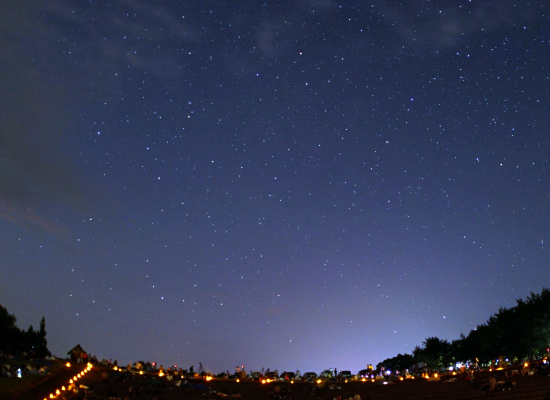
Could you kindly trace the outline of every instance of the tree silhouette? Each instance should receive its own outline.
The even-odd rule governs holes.
[[[25,331],[20,329],[16,326],[16,317],[8,312],[6,308],[0,305],[0,351],[8,353],[20,353],[25,352],[40,357],[50,356],[51,354],[47,347],[45,320],[44,316],[41,320],[39,330],[35,331],[32,325]]]
[[[525,300],[521,299],[516,300],[517,306],[510,308],[502,308],[488,319],[486,323],[479,325],[466,336],[461,333],[459,339],[450,342],[434,337],[429,337],[419,346],[415,347],[412,354],[415,362],[424,362],[431,369],[445,368],[456,362],[475,362],[488,363],[495,359],[503,357],[520,360],[542,355],[550,345],[550,290],[544,287],[540,294],[531,293]],[[394,364],[401,355],[378,364],[383,366]]]

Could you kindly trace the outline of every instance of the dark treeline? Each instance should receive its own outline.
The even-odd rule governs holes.
[[[32,325],[26,330],[19,329],[16,324],[16,317],[8,313],[6,308],[0,305],[0,352],[15,355],[21,355],[25,353],[28,355],[43,358],[47,356],[52,356],[47,347],[45,324],[45,318],[41,319],[39,330],[34,330]]]
[[[430,369],[434,370],[446,368],[458,362],[464,363],[477,361],[482,364],[486,364],[495,359],[504,357],[513,360],[521,360],[536,357],[544,353],[550,345],[550,290],[544,287],[540,294],[531,294],[526,300],[518,299],[516,306],[508,309],[502,308],[485,323],[478,326],[466,336],[460,334],[460,338],[451,342],[434,337],[427,337],[422,345],[414,348],[412,354],[401,354],[383,361],[377,365],[378,370],[382,367],[391,371],[407,369],[416,364],[423,363]]]

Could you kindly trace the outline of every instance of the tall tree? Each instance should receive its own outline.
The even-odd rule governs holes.
[[[40,329],[38,332],[38,339],[37,343],[36,352],[39,357],[43,357],[50,356],[51,354],[49,350],[47,348],[46,331],[46,326],[45,319],[43,316],[40,323]]]
[[[0,351],[11,353],[21,352],[32,353],[39,357],[43,357],[51,355],[50,351],[47,348],[45,317],[41,319],[39,331],[35,331],[31,324],[26,331],[19,329],[16,325],[16,317],[8,312],[6,308],[0,305]]]
[[[0,350],[6,352],[11,352],[15,350],[17,346],[16,344],[20,338],[20,331],[15,324],[16,320],[16,317],[8,312],[6,308],[0,305]]]

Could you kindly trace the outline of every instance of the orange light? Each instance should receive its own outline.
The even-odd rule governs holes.
[[[62,391],[65,391],[66,390],[65,386],[62,386]]]
[[[67,362],[66,365],[68,367],[72,366],[71,365],[70,362]]]
[[[164,376],[164,374],[162,370],[160,372],[159,370],[159,375],[160,377]]]
[[[236,379],[236,382],[239,383],[240,381],[240,379]]]
[[[73,383],[73,379],[70,379],[69,382],[71,385]]]
[[[362,382],[366,382],[366,378],[362,378]]]
[[[113,369],[116,371],[118,370],[118,367],[116,366],[115,365]]]
[[[56,392],[56,396],[59,396],[61,393],[59,389],[57,389]]]
[[[451,373],[454,375],[456,375],[456,372]]]
[[[143,375],[143,371],[140,370],[139,373],[141,375]]]
[[[403,377],[398,378],[402,381],[403,381]]]
[[[294,382],[292,379],[290,383],[293,384]]]
[[[52,394],[50,394],[49,398],[50,396],[50,399],[52,399],[56,397]]]
[[[346,379],[345,382],[346,383],[349,381]]]
[[[264,379],[260,382],[263,384],[267,383],[266,382],[266,380]]]
[[[375,382],[375,379],[372,379],[372,382]]]
[[[321,379],[318,379],[317,382],[319,385],[321,383]]]
[[[524,363],[524,367],[528,367],[528,363],[526,363],[528,362]]]
[[[436,374],[435,372],[434,377],[437,378],[438,376],[437,372]]]

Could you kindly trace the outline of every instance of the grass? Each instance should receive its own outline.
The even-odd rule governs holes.
[[[63,367],[64,363],[53,360],[48,360],[49,363],[48,368],[48,375],[42,375],[29,373],[24,367],[23,369],[22,378],[10,378],[0,377],[0,399],[11,399],[15,397],[19,394],[35,386],[50,376]],[[12,359],[0,362],[2,365],[6,364],[11,366],[11,371],[16,371],[21,366],[31,365],[34,366],[36,361],[29,359],[20,359],[14,360]]]

